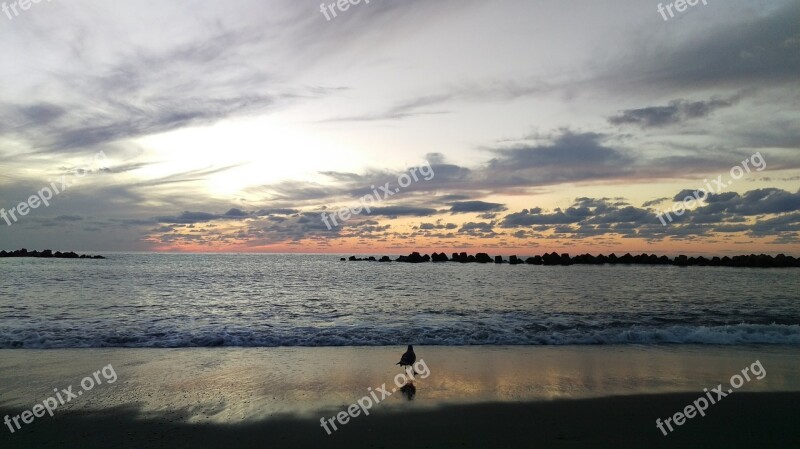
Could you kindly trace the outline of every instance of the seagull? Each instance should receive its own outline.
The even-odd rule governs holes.
[[[404,367],[411,366],[415,363],[416,359],[416,355],[414,352],[412,345],[408,345],[407,351],[402,355],[401,360],[396,364]]]

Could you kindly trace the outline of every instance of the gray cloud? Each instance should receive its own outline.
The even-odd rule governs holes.
[[[669,198],[665,197],[656,199],[652,200],[646,201],[641,206],[645,208],[656,205],[669,200]]]
[[[413,216],[418,217],[431,216],[437,214],[437,210],[429,208],[410,206],[399,206],[373,207],[370,212],[363,211],[361,215],[374,216],[383,216],[391,218],[396,218],[402,216]]]
[[[469,222],[462,225],[458,232],[461,234],[482,238],[489,238],[497,235],[494,231],[494,223],[478,222]]]
[[[630,75],[619,81],[646,80],[648,84],[665,88],[699,88],[746,85],[752,87],[765,84],[795,83],[800,69],[800,52],[785,43],[798,35],[797,25],[800,21],[800,3],[790,1],[771,5],[766,14],[739,17],[736,21],[705,28],[691,38],[691,45],[674,46],[669,40],[647,51],[636,51],[637,59],[625,67]]]
[[[653,241],[667,237],[688,239],[720,233],[745,233],[753,237],[774,236],[783,243],[800,241],[800,192],[792,193],[777,189],[757,189],[741,194],[730,192],[718,195],[710,194],[706,203],[681,215],[672,215],[672,221],[666,218],[667,225],[662,225],[654,211],[633,207],[621,200],[578,198],[570,208],[544,212],[540,207],[506,215],[500,223],[501,227],[507,229],[528,228],[532,231],[541,232],[553,231],[565,237],[583,238],[606,235],[617,235],[626,238],[640,238]],[[754,224],[745,224],[745,217],[755,217]],[[674,197],[682,200],[684,191]],[[526,232],[517,235],[527,236]]]
[[[659,127],[676,124],[692,119],[704,118],[719,109],[732,106],[737,102],[738,98],[729,99],[713,99],[706,101],[697,101],[691,102],[684,100],[672,100],[668,106],[659,106],[628,110],[623,111],[620,115],[609,118],[609,122],[616,125],[631,124],[638,125],[643,128],[654,127]]]
[[[540,185],[576,181],[596,180],[626,175],[630,171],[629,166],[634,162],[634,158],[616,149],[602,144],[603,135],[595,133],[576,133],[566,130],[550,144],[492,150],[498,156],[488,162],[487,175],[505,178],[506,182],[523,185]],[[523,182],[522,179],[531,179]]]
[[[457,229],[458,225],[454,223],[442,223],[441,220],[436,223],[422,223],[417,227],[421,230],[450,230]]]
[[[373,121],[399,119],[426,115],[445,114],[451,111],[442,108],[451,103],[465,103],[503,101],[509,101],[556,91],[557,87],[538,79],[491,81],[481,83],[462,83],[456,86],[451,86],[442,92],[423,95],[399,102],[385,110],[372,113],[331,118],[325,121],[333,122],[346,121]]]

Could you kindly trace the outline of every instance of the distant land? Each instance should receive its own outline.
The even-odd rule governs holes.
[[[35,250],[30,252],[24,248],[22,249],[9,252],[4,250],[0,251],[0,258],[19,257],[50,258],[59,258],[74,259],[78,258],[83,259],[105,259],[105,257],[98,255],[90,256],[92,255],[79,255],[74,252],[64,252],[56,251],[55,253],[48,249],[41,252]]]
[[[450,259],[444,252],[422,255],[418,252],[414,252],[407,256],[399,256],[394,262],[416,263],[437,262],[479,263],[547,265],[602,265],[606,264],[633,265],[709,266],[738,267],[768,268],[777,267],[781,268],[800,267],[800,259],[782,254],[775,256],[760,254],[743,255],[706,258],[702,256],[696,257],[688,257],[684,255],[680,255],[672,259],[664,255],[660,256],[653,254],[642,254],[634,256],[629,253],[622,256],[617,256],[613,253],[607,256],[601,254],[597,256],[586,254],[570,257],[568,253],[560,254],[554,252],[523,259],[512,254],[507,261],[500,256],[491,257],[486,253],[479,253],[470,256],[466,252],[454,253]],[[352,256],[348,259],[341,258],[340,261],[347,261],[393,262],[391,258],[386,255],[377,260],[374,256],[363,258]]]

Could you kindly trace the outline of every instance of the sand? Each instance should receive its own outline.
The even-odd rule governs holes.
[[[798,447],[800,432],[796,425],[800,401],[800,348],[759,346],[747,347],[675,346],[575,347],[417,347],[417,353],[428,368],[415,379],[416,395],[411,401],[397,391],[358,416],[328,435],[320,424],[320,417],[330,418],[385,383],[389,393],[395,387],[393,377],[402,371],[395,366],[403,347],[337,348],[284,348],[0,350],[0,417],[18,415],[70,385],[77,391],[83,378],[110,364],[117,379],[111,384],[102,371],[97,377],[102,383],[53,411],[55,416],[41,416],[12,434],[6,426],[0,427],[0,447],[150,448],[251,447],[511,447]],[[727,387],[731,376],[758,360],[766,373],[760,381],[754,376],[734,393],[665,436],[656,428],[655,420],[668,418],[720,383]]]

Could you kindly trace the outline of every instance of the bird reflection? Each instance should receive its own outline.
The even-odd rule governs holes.
[[[412,381],[408,381],[407,383],[400,388],[400,391],[409,401],[413,399],[416,393],[416,388]]]

